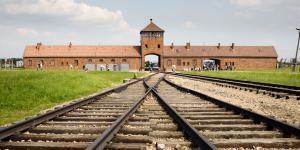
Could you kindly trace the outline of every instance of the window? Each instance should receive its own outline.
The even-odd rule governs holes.
[[[69,65],[68,61],[67,63],[66,61],[66,65]]]
[[[172,60],[170,59],[168,59],[167,64],[169,66],[173,65],[172,64]]]
[[[232,66],[234,66],[234,62],[232,62]]]
[[[145,44],[145,48],[148,48],[148,46],[149,45]]]
[[[183,62],[183,66],[185,66],[185,62]]]
[[[80,65],[79,64],[79,61],[78,60],[74,60],[75,67],[76,66]]]
[[[195,66],[197,65],[197,60],[195,59],[192,60],[192,65]]]
[[[28,60],[28,65],[31,66],[32,66],[32,60]]]
[[[104,60],[103,59],[99,59],[99,62],[103,62]]]
[[[181,64],[181,60],[179,58],[177,61],[177,66],[180,66]]]
[[[91,64],[92,60],[93,59],[88,59],[88,63],[89,61]]]
[[[158,44],[158,48],[160,48],[160,44]]]
[[[50,60],[50,65],[53,66],[55,65],[55,61],[54,60]]]
[[[115,59],[111,59],[111,62],[115,62]]]
[[[190,64],[190,62],[187,62],[187,66],[191,65]]]
[[[64,64],[64,62],[61,62],[61,66],[65,65]]]
[[[122,59],[122,62],[127,62],[127,59]]]

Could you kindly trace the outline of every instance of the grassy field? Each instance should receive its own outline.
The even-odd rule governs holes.
[[[254,71],[213,71],[193,72],[184,72],[182,73],[186,73],[198,75],[203,75],[215,77],[219,77],[224,78],[241,80],[248,81],[252,81],[268,83],[279,84],[295,86],[300,86],[300,71],[298,70],[299,71],[293,73],[288,69],[281,69],[279,70],[270,70],[264,71],[260,70]]]
[[[0,71],[0,125],[16,121],[28,116],[34,115],[42,110],[49,108],[67,101],[97,92],[101,91],[105,88],[110,87],[121,82],[124,79],[133,77],[133,73],[127,72],[88,72],[88,73],[80,71],[40,71],[42,72],[19,70],[17,71]],[[137,73],[138,77],[145,75],[145,73]]]

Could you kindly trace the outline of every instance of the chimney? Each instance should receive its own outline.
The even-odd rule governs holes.
[[[235,45],[235,43],[232,43],[232,44],[231,48],[234,49]]]
[[[72,47],[72,43],[70,41],[69,46],[70,49]]]
[[[217,48],[220,49],[221,45],[221,43],[218,43],[218,44]]]
[[[42,45],[42,43],[40,41],[38,44],[37,42],[36,49],[39,50]]]
[[[170,48],[173,49],[174,47],[174,43],[172,41]]]
[[[191,45],[190,42],[187,42],[186,45],[186,49],[189,50],[191,49]]]

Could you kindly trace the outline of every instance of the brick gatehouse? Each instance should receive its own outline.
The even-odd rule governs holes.
[[[277,54],[275,48],[272,46],[238,46],[233,43],[232,45],[226,46],[219,44],[212,46],[194,46],[187,42],[186,45],[164,45],[164,30],[159,27],[151,21],[149,25],[140,31],[140,45],[127,45],[121,46],[113,45],[109,46],[83,45],[72,45],[72,43],[65,45],[46,45],[39,43],[36,45],[30,45],[25,48],[23,57],[24,59],[24,67],[27,69],[32,68],[36,68],[37,64],[42,63],[45,70],[46,69],[67,69],[71,68],[76,69],[83,69],[85,66],[92,70],[107,69],[107,66],[110,70],[131,71],[136,71],[144,69],[145,56],[150,55],[157,55],[160,69],[171,70],[172,67],[176,67],[177,70],[191,70],[195,68],[201,68],[206,60],[212,60],[221,69],[226,69],[229,67],[233,67],[236,69],[271,69],[276,68]]]

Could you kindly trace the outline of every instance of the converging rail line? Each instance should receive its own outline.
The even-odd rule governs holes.
[[[208,96],[193,90],[178,85],[168,80],[163,72],[146,77],[142,80],[134,81],[113,89],[105,91],[98,95],[82,100],[73,103],[21,122],[0,130],[0,149],[85,149],[89,150],[104,149],[199,149],[208,150],[225,149],[248,148],[252,149],[259,147],[263,148],[296,149],[300,149],[300,129],[290,125],[264,116]]]
[[[179,112],[178,113],[195,128],[215,146],[219,149],[250,148],[260,147],[265,148],[271,148],[296,149],[300,148],[300,139],[296,139],[300,137],[300,129],[296,127],[287,124],[244,109],[211,97],[193,90],[185,88],[174,83],[165,78],[158,86],[157,91],[162,95],[160,96]]]
[[[176,76],[185,77],[191,79],[199,80],[203,80],[211,82],[216,85],[220,86],[225,87],[242,90],[251,92],[255,92],[258,94],[262,94],[277,98],[294,99],[300,100],[300,87],[294,86],[290,86],[277,84],[263,83],[258,82],[246,81],[237,80],[221,78],[204,76],[202,75],[193,75],[181,73],[168,73]]]
[[[41,115],[29,119],[0,130],[0,149],[84,149],[89,145],[102,133],[106,130],[127,110],[131,108],[131,107],[137,100],[145,97],[145,89],[143,81],[141,79],[131,82],[119,87],[109,90],[103,92],[98,95],[82,100],[70,104],[53,110]],[[122,129],[125,131],[129,129]]]

